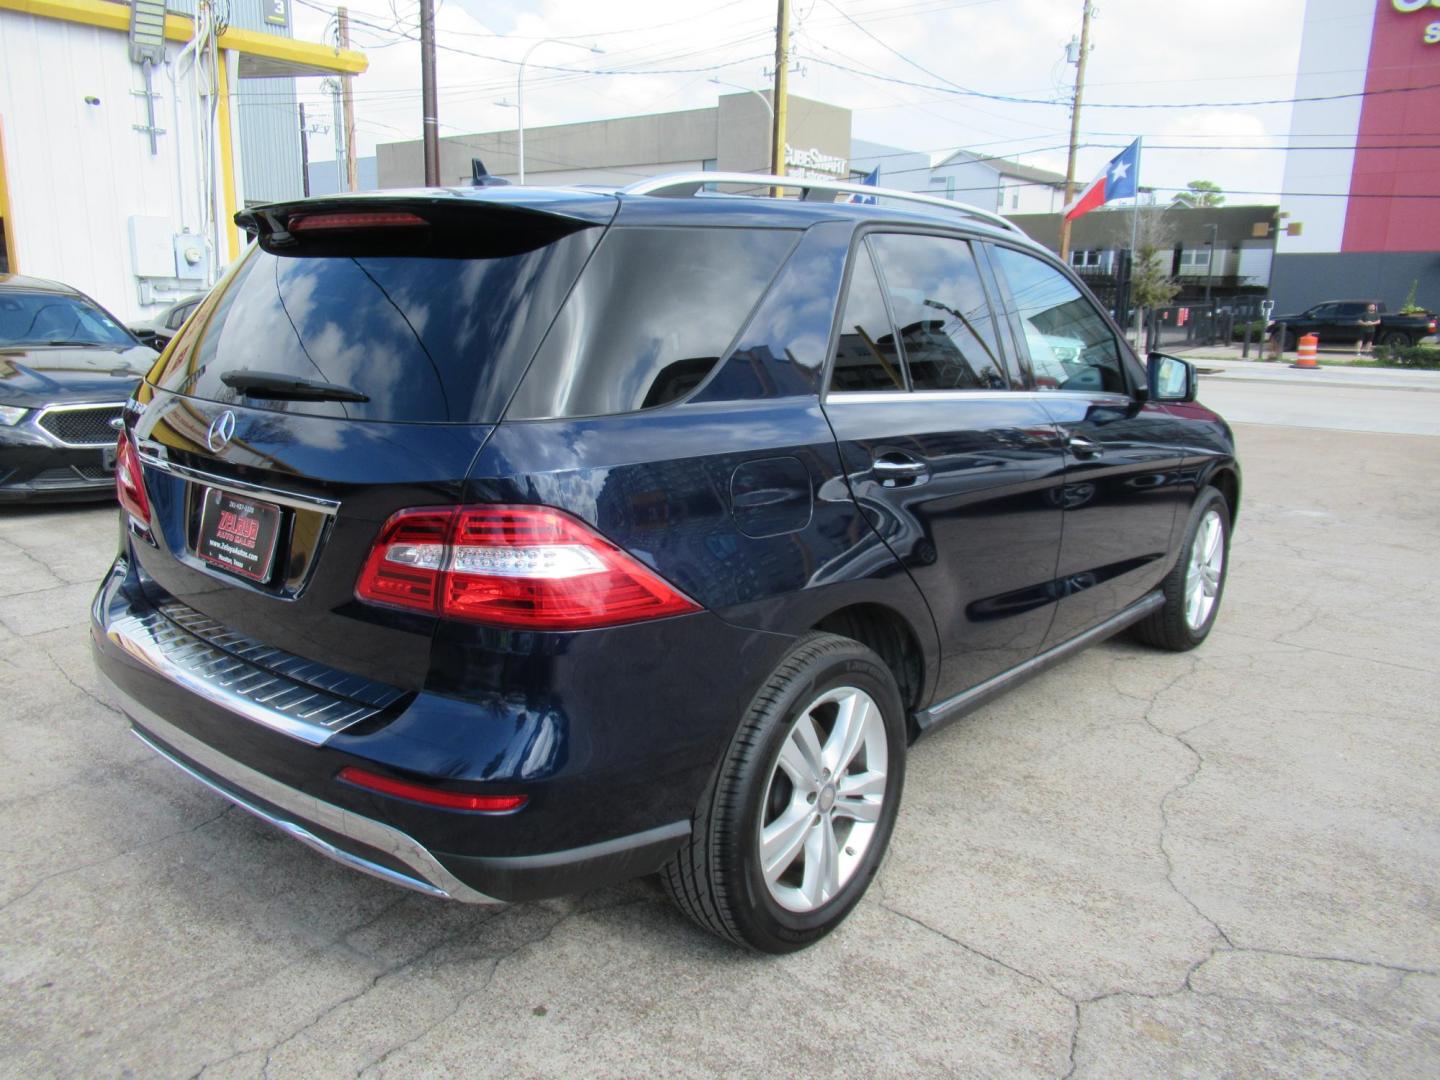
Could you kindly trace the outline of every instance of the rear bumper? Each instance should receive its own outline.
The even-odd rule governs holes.
[[[307,670],[289,668],[267,649],[264,669],[250,664],[249,639],[225,637],[199,621],[182,625],[171,611],[157,632],[154,605],[124,556],[99,589],[92,611],[92,648],[103,682],[142,742],[237,805],[351,868],[427,894],[479,904],[576,893],[658,870],[690,833],[690,815],[738,715],[729,702],[715,702],[712,738],[698,739],[696,729],[652,718],[648,743],[613,736],[608,723],[580,724],[573,703],[564,715],[551,708],[546,725],[522,724],[490,703],[467,702],[426,692],[386,695]],[[521,811],[502,815],[468,814],[390,798],[337,781],[339,769],[354,764],[413,780],[528,794],[530,801]],[[637,700],[615,682],[611,659],[611,699],[638,711]],[[566,732],[564,748],[542,758],[535,748],[554,744]],[[361,709],[333,708],[330,699],[341,697]]]
[[[500,902],[460,882],[419,843],[401,831],[300,792],[222,754],[179,729],[112,685],[112,694],[118,706],[131,720],[134,734],[159,755],[243,809],[338,862],[387,881],[437,897],[482,904]],[[371,852],[386,854],[389,859],[379,859]]]

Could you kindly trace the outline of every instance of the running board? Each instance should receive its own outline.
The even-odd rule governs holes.
[[[1164,595],[1157,590],[1091,629],[1034,657],[1022,664],[927,709],[914,713],[919,735],[925,735],[947,723],[963,716],[1003,693],[1087,647],[1112,636],[1132,625],[1163,605],[1165,601]]]

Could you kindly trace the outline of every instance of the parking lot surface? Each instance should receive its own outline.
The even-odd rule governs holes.
[[[1312,1076],[1440,1076],[1440,657],[1434,581],[1440,518],[1440,439],[1244,425],[1237,428],[1247,480],[1224,609],[1210,642],[1192,655],[1159,654],[1122,640],[1090,650],[915,747],[892,854],[853,918],[815,949],[785,959],[747,956],[693,930],[647,881],[558,901],[484,910],[437,902],[346,871],[250,818],[149,753],[98,694],[86,640],[87,604],[114,548],[114,509],[0,509],[0,1074],[19,1076],[663,1075]]]

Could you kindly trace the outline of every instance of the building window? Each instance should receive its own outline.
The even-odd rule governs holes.
[[[1011,210],[1018,210],[1020,206],[1020,187],[1017,185],[1011,188]]]
[[[1208,246],[1199,248],[1181,250],[1179,264],[1179,273],[1193,275],[1203,275],[1210,271],[1212,265],[1211,260],[1211,250]],[[1214,267],[1218,270],[1223,262],[1223,257],[1217,252],[1214,261]]]
[[[1103,264],[1103,258],[1104,252],[1100,249],[1072,250],[1070,257],[1071,266],[1078,270],[1093,269],[1099,269]]]

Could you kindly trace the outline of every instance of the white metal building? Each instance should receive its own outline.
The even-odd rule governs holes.
[[[243,28],[217,26],[204,3],[194,18],[166,12],[153,0],[155,46],[164,53],[156,63],[134,60],[131,5],[100,0],[0,0],[0,264],[11,272],[56,279],[84,290],[124,319],[140,318],[169,300],[205,288],[240,251],[244,239],[231,219],[246,200],[236,94],[243,80],[362,73],[368,63],[362,54]]]

